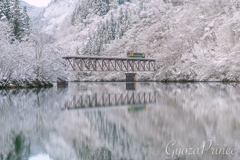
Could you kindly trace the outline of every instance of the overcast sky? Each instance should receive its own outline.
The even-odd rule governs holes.
[[[47,6],[49,2],[50,4],[51,0],[23,0],[32,5],[34,5],[40,7]]]

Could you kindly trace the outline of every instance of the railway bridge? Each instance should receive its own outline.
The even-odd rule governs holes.
[[[112,57],[101,57],[97,56],[93,57],[79,56],[67,56],[62,58],[66,60],[65,66],[68,71],[70,69],[69,68],[74,71],[124,71],[128,72],[130,71],[134,72],[139,71],[139,72],[148,71],[155,71],[156,69],[156,59],[140,58],[132,58]]]
[[[126,72],[126,77],[127,81],[135,81],[135,74],[137,73],[133,73],[134,72],[149,72],[156,71],[156,59],[142,58],[137,58],[125,57],[127,58],[121,57],[114,57],[86,56],[66,56],[62,58],[65,59],[65,66],[66,70],[79,71],[121,71]],[[127,72],[133,72],[129,73]]]

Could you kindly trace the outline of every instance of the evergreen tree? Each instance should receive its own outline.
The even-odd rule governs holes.
[[[88,34],[88,39],[86,44],[82,51],[84,55],[85,54],[91,54],[93,46],[93,39],[90,31]]]
[[[115,38],[115,36],[116,24],[113,13],[111,13],[110,26],[110,35],[109,33],[110,37],[110,40],[114,40]]]
[[[75,13],[76,8],[75,8],[72,15],[71,16],[71,24],[74,25],[75,23],[76,15],[76,11]]]
[[[118,22],[121,24],[123,24],[124,18],[123,11],[121,7],[119,13],[118,18]]]
[[[96,35],[97,36],[96,39],[96,52],[95,52],[98,56],[99,54],[103,49],[103,44],[104,30],[105,29],[103,24],[101,21],[100,24],[99,23]]]
[[[15,0],[14,4],[13,13],[12,19],[13,31],[14,36],[15,34],[16,39],[20,40],[23,37],[21,37],[24,31],[23,26],[23,14],[21,12],[20,4],[19,0]]]
[[[109,0],[109,9],[112,10],[110,9],[115,9],[116,8],[118,4],[117,4],[116,0]]]
[[[22,26],[25,33],[25,34],[29,35],[27,34],[30,34],[30,19],[27,13],[27,9],[25,5],[23,11],[23,26]]]
[[[119,5],[124,4],[125,1],[123,0],[118,0],[118,4],[121,4]]]
[[[121,8],[120,8],[117,20],[116,31],[116,39],[120,39],[123,35],[125,30],[124,31],[125,25],[124,27],[125,23],[124,22],[125,18],[123,13],[123,9]]]
[[[92,13],[92,14],[96,14],[100,16],[106,15],[110,9],[109,3],[110,4],[109,0],[82,0],[80,5],[76,6],[72,14],[71,19],[71,24],[73,25],[77,23],[82,22],[82,20],[87,18],[88,15]]]
[[[132,11],[131,12],[127,6],[125,10],[124,10],[122,6],[119,10],[118,14],[114,14],[114,12],[110,13],[110,18],[105,21],[104,23],[100,22],[98,26],[97,30],[94,34],[89,33],[88,39],[86,44],[83,44],[83,48],[82,52],[85,54],[90,54],[99,55],[104,49],[104,44],[110,43],[111,41],[115,39],[119,39],[123,37],[125,32],[129,29],[131,22],[132,21],[136,21],[136,17],[138,17],[139,16],[137,10],[138,12],[139,8]],[[98,8],[96,4],[102,1],[106,2],[106,0],[89,0],[93,3],[92,7]],[[113,3],[118,4],[119,0],[110,0],[108,1],[110,8]],[[126,2],[126,1],[127,0],[123,1]]]
[[[96,36],[97,35],[93,34],[92,41],[92,47],[90,49],[92,50],[88,53],[91,54],[89,55],[96,54],[95,52],[97,47]]]
[[[107,1],[104,0],[96,0],[96,3],[95,1],[94,6],[95,14],[97,14],[101,16],[105,15],[109,10],[109,4],[105,2]]]
[[[92,4],[92,3],[87,2],[89,1],[83,0],[80,6],[79,11],[81,20],[84,19],[86,19],[89,13],[89,8],[91,8]]]
[[[107,29],[106,22],[104,23],[103,21],[101,29],[102,30],[101,35],[102,33],[102,43],[105,44],[106,44],[107,34]]]
[[[127,31],[129,26],[129,21],[130,23],[129,18],[130,15],[129,14],[129,9],[127,9],[129,8],[125,9],[124,18],[124,26],[125,26],[124,30]]]
[[[108,25],[110,24],[109,20],[106,20],[106,24],[105,27],[106,25],[105,32],[105,43],[109,43],[110,41],[110,34],[111,36],[110,28],[112,28]]]
[[[5,8],[3,8],[4,6],[3,0],[0,0],[0,20],[4,15],[3,9]]]
[[[144,11],[144,6],[143,1],[140,1],[139,6],[139,11],[140,13],[143,9]]]
[[[78,20],[80,16],[80,22],[81,20],[81,5],[77,5],[79,6],[76,6],[74,10],[72,15],[71,16],[71,23],[72,25],[77,24],[79,20]]]
[[[12,1],[10,0],[5,0],[5,3],[3,0],[3,13],[7,19],[8,20],[10,20],[12,17],[11,9],[13,5]]]
[[[115,38],[118,39],[122,38],[121,37],[121,33],[120,35],[121,30],[120,27],[121,29],[119,21],[116,26],[116,34]]]
[[[78,46],[76,49],[76,55],[80,55],[79,48]]]

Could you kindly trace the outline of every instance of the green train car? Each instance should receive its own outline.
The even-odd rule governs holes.
[[[146,110],[146,106],[145,105],[143,106],[133,106],[129,108],[128,107],[128,111],[130,111],[134,112],[135,111]]]
[[[143,53],[134,53],[128,52],[127,55],[127,57],[138,57],[145,58],[145,54]]]

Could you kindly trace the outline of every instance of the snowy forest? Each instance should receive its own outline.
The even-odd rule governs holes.
[[[50,86],[52,81],[56,80],[56,77],[61,77],[63,71],[61,62],[58,58],[61,58],[60,52],[51,44],[53,40],[50,36],[38,32],[31,29],[30,20],[26,7],[21,7],[19,0],[0,0],[0,27],[1,25],[0,34],[0,87],[23,87]]]
[[[54,82],[59,78],[80,81],[115,81],[122,80],[124,73],[117,72],[105,73],[90,72],[86,74],[78,73],[72,73],[66,75],[62,63],[62,56],[73,55],[116,56],[121,57],[125,57],[128,51],[145,53],[147,58],[153,58],[157,59],[157,71],[154,73],[138,74],[136,78],[140,81],[148,80],[153,81],[240,81],[240,5],[237,0],[80,0],[54,0],[37,15],[32,8],[21,6],[19,0],[0,0],[0,21],[1,25],[0,32],[0,86],[13,85],[29,85],[48,84]]]

